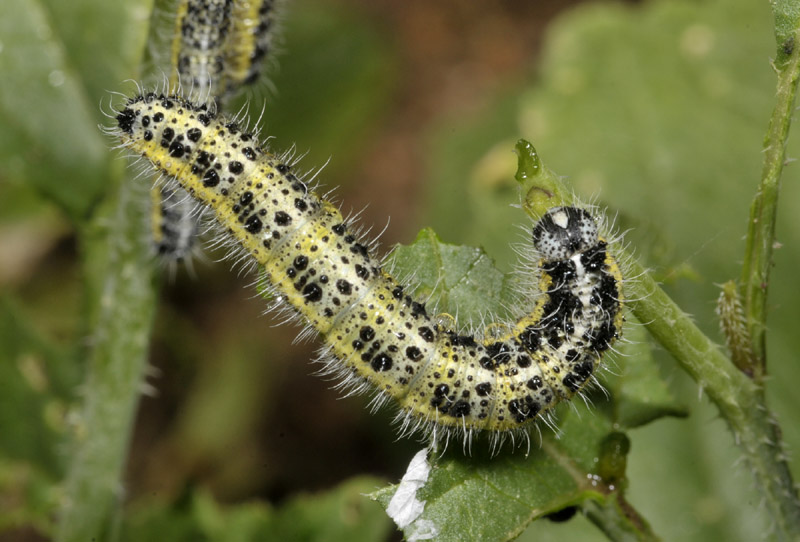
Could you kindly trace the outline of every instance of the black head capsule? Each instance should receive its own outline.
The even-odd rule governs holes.
[[[592,247],[598,242],[598,229],[595,220],[585,209],[564,206],[551,209],[535,224],[533,231],[533,240],[536,248],[545,261],[550,262],[567,259]]]

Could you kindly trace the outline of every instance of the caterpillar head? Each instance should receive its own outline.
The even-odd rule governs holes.
[[[536,224],[533,229],[533,237],[534,245],[544,261],[549,262],[567,259],[596,245],[598,238],[598,229],[595,219],[584,209],[568,206],[551,208]]]

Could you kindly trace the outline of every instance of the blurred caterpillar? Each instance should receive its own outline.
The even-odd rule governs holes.
[[[151,193],[153,211],[151,215],[151,225],[154,247],[157,254],[169,262],[190,262],[199,228],[197,204],[184,190],[162,186],[152,188]]]
[[[396,402],[403,431],[461,432],[466,439],[484,429],[497,437],[519,430],[580,390],[591,379],[603,355],[620,335],[623,319],[620,269],[594,217],[584,207],[564,206],[550,209],[533,225],[532,236],[539,279],[537,289],[526,302],[531,311],[505,327],[505,334],[464,335],[442,326],[387,273],[336,207],[319,197],[281,158],[269,153],[252,134],[241,131],[236,122],[217,115],[213,108],[175,96],[147,93],[131,97],[115,114],[117,125],[109,130],[132,153],[143,156],[156,170],[173,179],[212,214],[227,243],[264,268],[276,303],[299,315],[326,343],[321,357],[328,372],[340,378],[345,389],[377,389],[379,398]]]
[[[243,85],[248,85],[258,80],[265,61],[274,47],[274,29],[276,25],[276,14],[279,8],[279,0],[236,0],[233,7],[232,26],[228,41],[225,46],[225,68],[226,88],[228,92],[235,91]]]

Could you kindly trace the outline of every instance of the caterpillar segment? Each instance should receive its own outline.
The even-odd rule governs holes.
[[[281,0],[235,0],[232,12],[232,26],[225,53],[226,59],[225,75],[227,89],[232,92],[245,85],[251,84],[258,80],[266,58],[270,55],[274,47],[274,29],[276,25],[276,4]]]
[[[192,94],[205,100],[216,99],[222,94],[225,68],[225,46],[231,26],[231,12],[234,0],[183,0],[178,7],[176,22],[176,29],[173,41],[171,63],[172,68],[170,86],[175,89],[180,85],[190,90]]]

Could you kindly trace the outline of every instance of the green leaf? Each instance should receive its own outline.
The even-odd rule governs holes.
[[[614,510],[605,518],[591,517],[609,529],[611,523],[630,536],[650,538],[649,528],[633,513],[627,518],[620,490],[625,486],[624,468],[628,445],[625,435],[614,432],[610,420],[591,411],[586,405],[577,404],[575,409],[564,411],[560,418],[561,438],[549,431],[545,432],[541,448],[535,448],[527,455],[524,449],[507,450],[495,457],[490,456],[486,446],[480,441],[472,447],[473,456],[464,456],[461,449],[448,451],[443,458],[434,460],[428,481],[417,491],[416,498],[424,503],[423,513],[403,530],[407,537],[424,532],[435,533],[435,540],[510,540],[516,537],[533,521],[569,507],[597,506]],[[374,493],[370,496],[387,508],[397,488],[392,486]]]
[[[415,296],[419,299],[431,299],[437,310],[457,315],[461,326],[466,322],[478,323],[488,315],[503,311],[503,304],[511,302],[513,298],[511,282],[495,266],[493,261],[479,248],[455,245],[444,243],[432,229],[421,230],[410,246],[397,245],[392,252],[387,266],[401,277],[408,277],[414,286]]]

